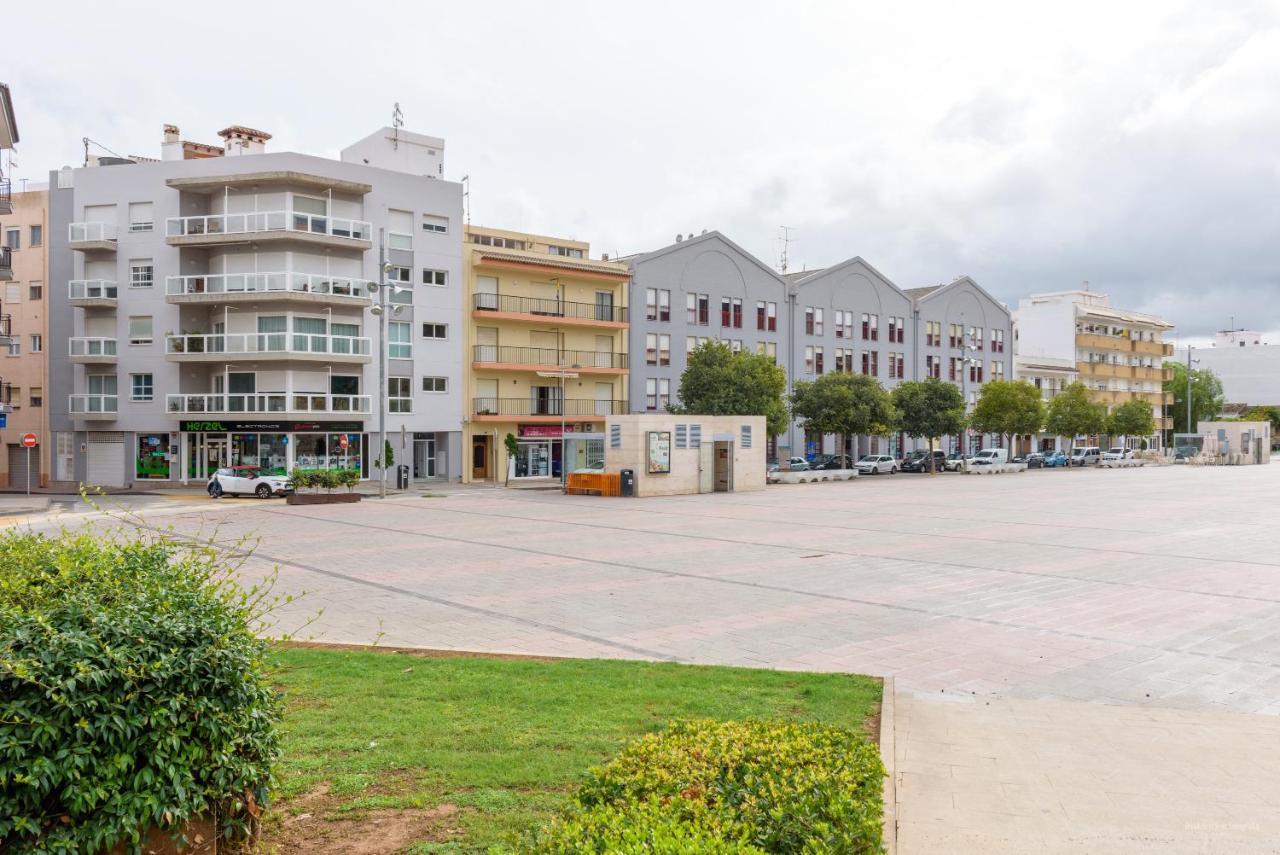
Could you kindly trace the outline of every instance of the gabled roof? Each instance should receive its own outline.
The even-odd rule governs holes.
[[[712,230],[700,235],[675,243],[654,251],[632,255],[617,260],[633,265],[645,262],[697,244],[712,241],[717,241],[726,245],[739,255],[748,260],[761,270],[780,281],[786,281],[775,270],[719,232]]]
[[[791,272],[782,274],[782,278],[790,284],[795,283],[810,276],[823,272],[824,268],[816,268],[816,269]]]
[[[941,284],[934,286],[930,286],[904,289],[904,292],[914,300],[922,298],[943,287]]]
[[[917,304],[930,300],[964,284],[968,284],[1007,314],[1011,314],[1010,307],[995,298],[968,275],[959,277],[947,285],[913,289],[907,292]],[[912,292],[924,292],[918,296]]]
[[[836,265],[811,272],[796,282],[798,287],[803,287],[817,279],[843,270],[851,266],[860,265],[869,271],[884,284],[908,299],[911,299],[900,287],[860,256],[855,256]]]

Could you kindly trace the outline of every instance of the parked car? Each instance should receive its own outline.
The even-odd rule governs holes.
[[[846,455],[840,455],[833,454],[829,455],[821,455],[822,460],[820,462],[816,456],[809,466],[813,470],[829,470],[850,469],[854,468],[855,464],[852,458]]]
[[[810,464],[805,458],[797,456],[789,457],[788,466],[791,471],[806,471],[810,469]]]
[[[946,456],[944,463],[944,469],[948,471],[956,471],[960,469],[965,459],[965,455],[959,452],[953,452]]]
[[[866,455],[857,461],[856,467],[860,474],[882,474],[886,473],[893,474],[899,470],[899,463],[896,458],[889,455]]]
[[[967,459],[967,463],[971,466],[978,465],[983,465],[1002,464],[1008,462],[1008,454],[1007,449],[991,448],[989,449],[982,449]]]
[[[247,465],[218,468],[211,476],[207,485],[208,494],[213,498],[219,498],[225,495],[255,495],[260,498],[265,499],[275,496],[284,496],[293,491],[287,476],[263,474],[259,467]]]
[[[1101,455],[1101,460],[1119,460],[1132,459],[1134,455],[1133,450],[1120,447],[1113,447]]]
[[[1022,461],[1027,465],[1028,469],[1041,468],[1045,467],[1045,455],[1040,452],[1030,452]]]
[[[1043,466],[1047,468],[1062,467],[1066,466],[1067,462],[1067,457],[1062,451],[1044,452],[1043,459]]]
[[[920,449],[911,452],[901,464],[901,472],[928,472],[930,468],[929,463],[930,455],[928,449]],[[936,449],[932,452],[934,471],[943,471],[947,456],[941,449]]]
[[[1101,455],[1099,447],[1072,447],[1071,453],[1070,466],[1080,466],[1092,464],[1097,464],[1100,460]]]

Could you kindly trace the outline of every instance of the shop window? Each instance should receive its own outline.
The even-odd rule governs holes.
[[[135,467],[135,476],[137,480],[167,480],[170,476],[170,465],[169,461],[170,447],[169,434],[138,434]]]

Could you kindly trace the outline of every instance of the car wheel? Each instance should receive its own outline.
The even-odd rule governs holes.
[[[269,499],[272,495],[272,490],[267,484],[261,484],[256,488],[255,493],[259,499]]]

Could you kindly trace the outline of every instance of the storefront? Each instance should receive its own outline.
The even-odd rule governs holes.
[[[566,443],[569,471],[588,469],[603,469],[604,457],[603,434],[598,433],[600,425],[592,423],[570,423],[565,426],[566,433],[562,436],[561,425],[529,424],[517,425],[517,447],[513,472],[513,478],[560,478]]]
[[[170,433],[164,433],[139,433],[135,435],[135,469],[134,476],[136,481],[155,480],[169,480],[171,476],[171,463],[175,450]]]
[[[369,438],[360,422],[268,422],[182,421],[181,426],[182,447],[179,458],[186,462],[182,481],[206,479],[211,472],[222,466],[246,465],[259,467],[269,474],[287,474],[294,469],[358,469],[362,478],[369,478]]]

